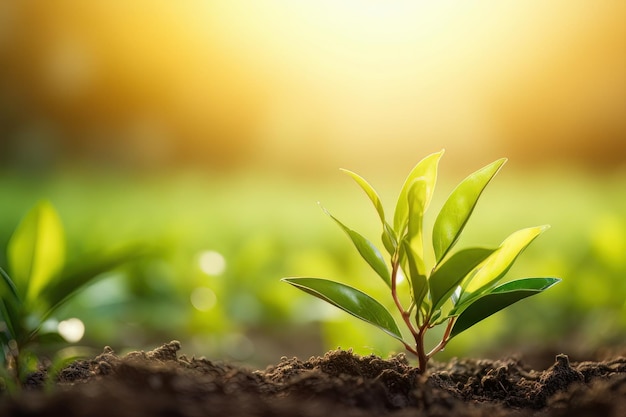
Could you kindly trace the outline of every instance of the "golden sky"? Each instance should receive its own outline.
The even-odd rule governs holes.
[[[623,161],[626,131],[626,3],[621,1],[537,1],[311,0],[111,1],[61,1],[1,2],[0,7],[0,58],[7,63],[1,71],[3,136],[10,138],[38,136],[64,143],[64,137],[76,137],[70,143],[122,143],[126,151],[158,163],[177,153],[183,156],[213,154],[227,159],[260,160],[297,167],[317,163],[354,167],[401,165],[404,170],[425,154],[446,147],[450,158],[462,164],[471,152],[480,162],[505,154],[528,160],[555,157]]]

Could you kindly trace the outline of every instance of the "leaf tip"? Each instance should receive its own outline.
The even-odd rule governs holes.
[[[556,277],[552,277],[552,281],[553,281],[550,285],[546,287],[546,289],[550,288],[555,285],[561,282],[563,280],[560,278]]]
[[[508,158],[507,157],[503,157],[495,161],[495,164],[498,166],[498,170],[504,165],[508,162]]]
[[[280,282],[284,282],[295,286],[296,285],[294,281],[297,280],[297,277],[284,277],[280,279]]]
[[[329,211],[323,206],[321,202],[318,201],[317,203],[321,210],[327,215],[331,217],[333,217]]]

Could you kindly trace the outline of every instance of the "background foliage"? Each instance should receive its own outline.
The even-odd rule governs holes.
[[[61,216],[67,234],[69,262],[88,261],[91,253],[141,241],[167,249],[159,255],[115,272],[66,306],[56,319],[79,317],[87,327],[81,344],[95,347],[138,348],[180,338],[186,352],[263,364],[276,362],[281,355],[312,355],[336,346],[385,355],[398,349],[396,342],[278,281],[285,276],[301,275],[327,277],[351,284],[385,300],[381,283],[361,260],[343,233],[318,209],[317,200],[350,227],[377,241],[376,211],[367,209],[366,197],[338,168],[354,170],[372,182],[389,211],[410,168],[424,156],[446,147],[446,159],[431,212],[437,212],[450,190],[473,169],[503,156],[510,162],[483,196],[460,244],[494,246],[510,231],[542,223],[553,227],[526,251],[509,275],[511,279],[544,274],[564,278],[557,287],[495,316],[453,341],[442,355],[476,355],[549,346],[586,350],[623,341],[626,327],[626,47],[626,2],[574,0],[485,2],[413,0],[221,0],[178,2],[146,0],[127,2],[66,0],[0,1],[0,265],[6,266],[6,243],[23,215],[38,201],[49,198]]]
[[[362,194],[338,171],[332,181],[236,174],[224,179],[204,173],[128,179],[71,173],[41,181],[6,175],[0,183],[0,194],[6,196],[0,227],[0,236],[4,243],[25,211],[44,194],[56,205],[67,231],[68,252],[79,259],[92,248],[113,247],[140,240],[167,247],[163,255],[156,256],[111,275],[67,305],[58,319],[78,316],[86,325],[85,345],[142,348],[174,338],[183,341],[186,351],[211,357],[228,357],[258,364],[274,362],[279,356],[318,354],[329,347],[353,347],[357,352],[383,354],[402,349],[373,329],[279,282],[280,277],[301,274],[332,278],[356,286],[386,300],[385,286],[360,258],[348,240],[317,207],[318,199],[355,227],[366,231],[374,242],[379,234],[375,210],[369,210]],[[460,244],[493,245],[502,240],[506,231],[542,222],[552,224],[551,230],[525,252],[509,275],[510,279],[539,274],[563,277],[563,283],[546,293],[497,314],[451,342],[444,355],[478,355],[500,350],[565,345],[570,352],[574,348],[592,349],[619,341],[626,328],[626,258],[626,198],[617,191],[623,188],[626,178],[582,176],[569,171],[504,173],[483,197]],[[385,205],[395,199],[398,178],[378,186]],[[440,206],[457,178],[444,178],[432,205]]]

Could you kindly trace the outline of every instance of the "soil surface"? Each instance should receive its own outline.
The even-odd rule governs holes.
[[[402,354],[386,359],[375,356],[359,356],[344,350],[329,351],[325,356],[304,360],[284,358],[276,365],[257,371],[231,364],[187,357],[178,354],[180,343],[173,341],[149,352],[132,352],[120,358],[109,348],[93,359],[74,362],[59,373],[51,390],[44,390],[46,375],[44,371],[31,375],[24,389],[14,394],[0,393],[0,416],[178,416],[183,417],[216,416],[299,416],[303,417],[419,416],[626,416],[626,356],[617,356],[605,361],[573,363],[566,355],[557,355],[553,364],[544,370],[533,370],[518,359],[490,360],[463,359],[443,363],[433,362],[427,375],[419,375]]]

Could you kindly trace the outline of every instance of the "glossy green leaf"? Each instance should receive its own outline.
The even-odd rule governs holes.
[[[434,270],[429,279],[429,285],[434,310],[438,309],[452,294],[458,286],[469,273],[494,252],[494,249],[478,248],[468,248],[457,252],[448,258]]]
[[[416,178],[408,191],[408,221],[407,234],[405,238],[408,243],[412,257],[418,270],[420,275],[425,275],[423,233],[423,223],[425,208],[429,199],[429,181],[423,177]]]
[[[349,237],[361,256],[384,281],[389,286],[391,286],[391,276],[385,260],[377,247],[359,233],[349,228],[327,211],[324,209],[325,213],[329,215],[344,231]]]
[[[377,193],[371,185],[363,178],[359,175],[351,171],[344,169],[340,170],[344,172],[353,178],[355,181],[363,190],[367,195],[373,204],[378,214],[383,225],[385,224],[385,216],[383,206],[381,201]]]
[[[394,231],[389,224],[385,222],[383,226],[383,231],[381,237],[383,244],[389,255],[393,256],[396,251],[398,244],[397,238]]]
[[[539,293],[558,283],[561,279],[553,278],[527,278],[506,283],[491,290],[487,293],[482,295],[474,300],[462,305],[457,306],[457,312],[460,314],[456,320],[451,333],[450,338],[452,338],[488,317],[520,300]]]
[[[311,278],[283,278],[282,280],[341,309],[354,316],[377,327],[393,337],[402,341],[401,333],[393,318],[384,306],[368,295],[352,287],[339,283],[325,279]]]
[[[357,174],[346,169],[342,169],[340,170],[352,177],[355,181],[367,195],[374,206],[377,212],[383,226],[383,232],[381,236],[382,241],[386,249],[390,255],[394,253],[397,246],[397,239],[393,230],[386,221],[384,210],[380,197],[375,190],[364,178]]]
[[[420,270],[418,264],[420,260],[416,259],[409,246],[408,242],[405,240],[403,243],[403,248],[402,255],[406,257],[406,262],[408,269],[409,280],[411,285],[413,301],[418,309],[419,310],[425,297],[428,292],[428,285],[426,277]],[[423,268],[423,261],[422,266]]]
[[[433,229],[433,246],[437,263],[439,263],[458,240],[465,226],[473,211],[480,196],[487,185],[507,160],[503,158],[488,165],[473,173],[466,178],[456,187],[448,198],[437,217]]]
[[[427,209],[434,191],[435,185],[437,178],[438,163],[444,152],[444,150],[430,155],[420,161],[412,170],[407,177],[399,194],[394,215],[394,229],[400,239],[403,236],[407,225],[409,213],[409,191],[414,182],[418,178],[422,178],[426,184],[426,196],[423,203],[423,212]]]
[[[25,301],[35,300],[48,282],[58,273],[62,270],[65,262],[65,239],[62,224],[55,210],[49,202],[43,201],[27,214],[11,238],[8,247],[8,259],[10,267],[11,276],[18,292]]]
[[[505,239],[498,249],[488,258],[474,276],[468,281],[463,283],[463,290],[460,299],[461,304],[468,299],[479,295],[487,289],[496,285],[499,280],[505,276],[523,250],[539,235],[550,227],[545,225],[543,226],[533,227],[520,230],[515,232]]]

